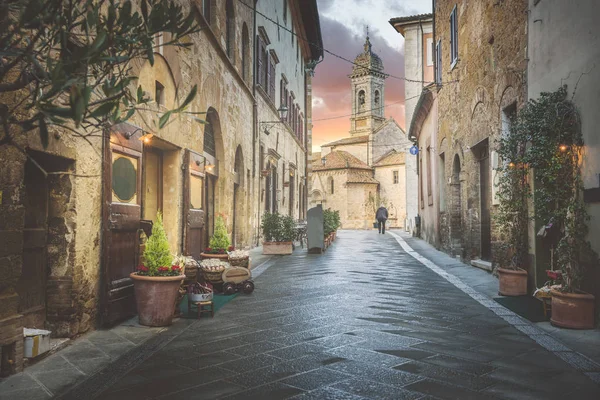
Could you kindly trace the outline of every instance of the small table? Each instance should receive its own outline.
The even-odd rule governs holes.
[[[200,318],[201,317],[203,313],[210,313],[212,318],[213,316],[214,318],[214,304],[212,300],[210,300],[206,301],[195,302],[192,304],[195,304],[197,308],[198,318]]]

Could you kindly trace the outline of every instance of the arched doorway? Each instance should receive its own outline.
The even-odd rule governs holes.
[[[204,241],[207,247],[210,238],[214,232],[215,217],[219,199],[217,195],[218,191],[219,172],[220,168],[219,161],[223,159],[223,152],[222,135],[220,121],[218,113],[212,106],[207,110],[206,119],[206,124],[204,125],[203,146],[203,155],[205,158],[205,173],[206,177],[205,182],[205,191],[206,217]]]
[[[458,252],[462,257],[462,239],[461,241],[462,233],[462,203],[461,194],[462,190],[461,179],[461,166],[459,154],[456,154],[453,161],[451,191],[451,207],[450,230],[451,246],[454,253]]]
[[[244,233],[246,230],[246,212],[245,202],[242,200],[244,196],[244,172],[245,170],[242,150],[240,145],[238,146],[235,153],[234,172],[233,204],[233,223],[232,242],[233,246],[237,246],[244,242]]]

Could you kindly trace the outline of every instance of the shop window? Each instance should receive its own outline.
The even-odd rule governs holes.
[[[204,187],[204,180],[202,177],[191,175],[190,178],[190,202],[191,208],[196,209],[203,209]]]

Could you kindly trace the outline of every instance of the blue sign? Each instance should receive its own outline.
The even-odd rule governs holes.
[[[410,154],[415,155],[417,155],[419,151],[418,147],[414,145],[410,148]]]

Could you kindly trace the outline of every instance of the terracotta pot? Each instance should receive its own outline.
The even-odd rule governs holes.
[[[552,306],[551,323],[556,326],[573,329],[594,329],[594,307],[595,297],[590,294],[582,292],[578,293],[571,293],[563,292],[553,289],[551,290],[552,300],[551,302]]]
[[[227,253],[221,254],[217,254],[201,253],[200,256],[202,260],[205,259],[220,259],[225,261],[229,261],[228,260],[229,257]]]
[[[147,326],[167,326],[172,323],[173,315],[173,309],[178,293],[179,286],[186,275],[159,277],[141,276],[131,272],[130,276],[134,283],[134,288],[138,314],[139,318],[139,324]]]
[[[290,255],[293,253],[293,249],[292,242],[263,242],[263,253],[261,254],[268,255]]]
[[[527,295],[527,273],[524,269],[513,270],[498,268],[499,282],[499,294],[505,296],[518,296]]]

